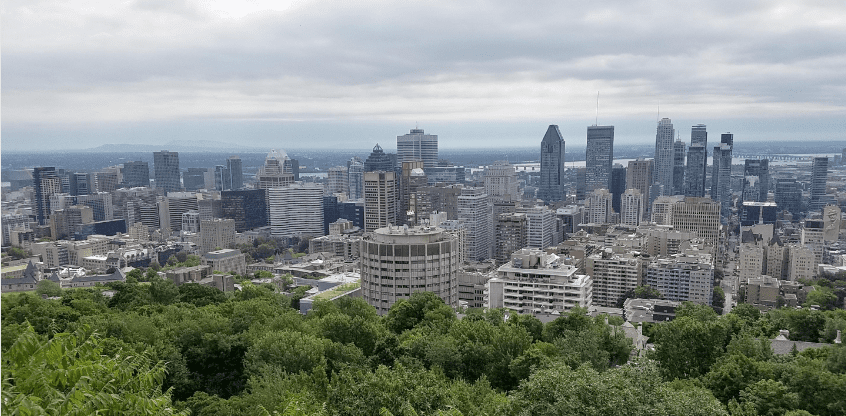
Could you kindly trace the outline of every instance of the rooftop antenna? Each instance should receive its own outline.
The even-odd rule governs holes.
[[[597,93],[596,114],[595,126],[598,126],[598,112],[599,94],[599,90]]]

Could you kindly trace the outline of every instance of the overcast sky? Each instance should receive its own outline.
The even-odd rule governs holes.
[[[594,123],[599,91],[599,123],[616,125],[616,143],[654,143],[656,116],[671,118],[684,141],[689,141],[690,125],[704,122],[713,134],[731,130],[737,140],[846,140],[846,1],[702,1],[514,2],[433,1],[367,2],[140,0],[136,1],[4,0],[2,6],[2,148],[8,150],[82,148],[108,143],[165,143],[174,139],[207,140],[280,148],[324,147],[369,148],[376,142],[395,149],[395,138],[417,125],[440,138],[441,147],[531,146],[539,144],[548,124],[559,124],[567,142],[583,147],[586,127]]]

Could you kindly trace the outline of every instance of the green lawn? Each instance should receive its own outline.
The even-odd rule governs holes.
[[[312,299],[317,300],[330,300],[335,297],[339,296],[347,292],[351,291],[360,287],[360,282],[354,282],[340,285],[333,288],[329,290],[316,294]]]

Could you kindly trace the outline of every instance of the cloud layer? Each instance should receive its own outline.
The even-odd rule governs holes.
[[[151,130],[182,124],[187,135],[202,134],[189,126],[228,124],[256,133],[258,143],[285,131],[284,125],[299,124],[297,131],[335,123],[368,126],[422,123],[446,127],[459,124],[495,129],[503,125],[592,124],[596,110],[596,92],[600,92],[600,121],[620,126],[653,120],[660,100],[662,115],[681,120],[738,120],[754,124],[772,120],[820,118],[824,125],[846,120],[846,48],[846,3],[828,1],[670,2],[639,1],[579,2],[455,2],[441,1],[379,2],[217,2],[146,0],[126,1],[5,1],[2,6],[2,116],[4,148],[25,144],[67,146],[56,142],[63,132],[97,144],[122,140],[92,137],[105,128],[118,132],[130,126]],[[360,137],[381,133],[378,129],[355,133]],[[837,139],[837,128],[820,133]],[[327,131],[326,144],[339,139]]]

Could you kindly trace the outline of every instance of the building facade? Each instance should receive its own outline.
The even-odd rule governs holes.
[[[180,178],[179,159],[178,152],[171,152],[165,150],[153,153],[154,159],[154,169],[155,187],[161,194],[165,194],[178,191],[182,189]]]
[[[588,126],[587,131],[586,160],[586,192],[591,192],[597,189],[603,188],[610,189],[613,160],[614,130],[614,126]]]
[[[564,162],[565,160],[565,143],[557,125],[550,125],[547,130],[542,140],[541,145],[540,185],[538,191],[538,198],[547,203],[559,201],[563,199]]]

